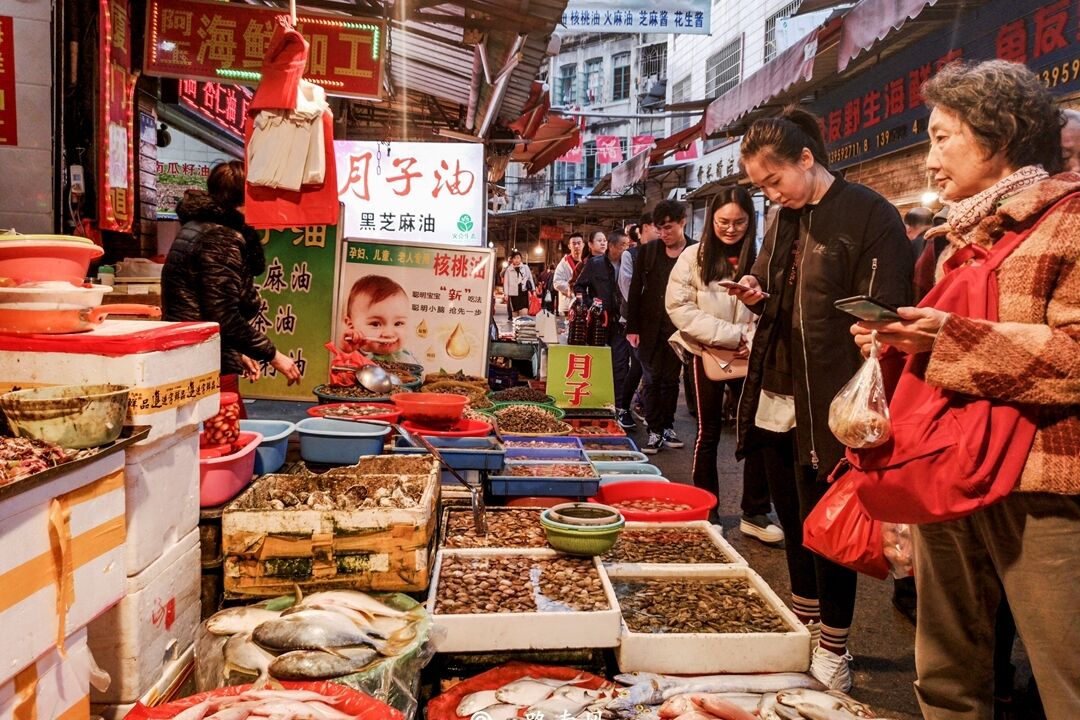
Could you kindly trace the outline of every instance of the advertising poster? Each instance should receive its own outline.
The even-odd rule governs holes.
[[[333,312],[332,291],[335,268],[337,227],[332,225],[262,231],[268,270],[254,281],[261,297],[260,313],[254,322],[274,343],[277,349],[293,358],[302,374],[299,385],[288,386],[286,380],[267,364],[263,364],[263,377],[255,382],[241,381],[241,391],[245,397],[314,401],[313,387],[326,382],[329,372],[330,356],[323,346],[331,332]]]
[[[548,351],[546,393],[555,399],[556,406],[563,408],[612,408],[615,404],[611,352],[610,347],[590,346],[550,345]]]
[[[690,34],[707,35],[711,33],[711,10],[714,3],[709,0],[570,0],[562,16],[559,31],[563,33],[641,33],[686,35]]]
[[[484,244],[484,221],[486,213],[486,172],[484,168],[483,145],[476,143],[434,143],[335,141],[339,197],[345,208],[343,238],[365,238],[412,243],[431,243],[477,247]]]
[[[420,364],[429,372],[441,370],[485,376],[488,368],[488,330],[491,319],[495,256],[492,250],[420,245],[406,245],[350,238],[342,244],[336,309],[332,339],[343,351],[360,350],[381,359]]]
[[[99,0],[99,27],[102,39],[100,56],[99,113],[97,133],[98,149],[98,183],[99,225],[101,229],[128,233],[132,230],[134,205],[134,93],[137,76],[130,72],[131,61],[130,6],[128,0]]]

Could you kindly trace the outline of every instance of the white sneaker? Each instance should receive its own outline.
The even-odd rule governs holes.
[[[821,623],[818,621],[812,621],[805,625],[810,634],[810,648],[812,652],[817,649],[820,644],[821,630]]]
[[[850,667],[852,656],[846,653],[841,656],[819,646],[814,649],[811,656],[810,674],[829,689],[847,693],[852,688],[852,677]]]
[[[760,515],[748,516],[744,515],[741,519],[739,528],[741,533],[755,538],[764,543],[771,545],[776,545],[785,541],[783,530],[772,522],[767,515]]]

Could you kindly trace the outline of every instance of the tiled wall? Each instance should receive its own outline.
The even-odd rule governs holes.
[[[0,228],[13,228],[24,233],[51,233],[55,231],[53,219],[53,120],[52,55],[53,41],[51,0],[0,0],[0,15],[13,16],[15,60],[18,144],[14,146],[0,145]]]

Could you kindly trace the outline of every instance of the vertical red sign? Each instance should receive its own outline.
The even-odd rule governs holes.
[[[135,77],[130,71],[131,64],[130,7],[128,0],[99,0],[99,27],[102,39],[100,57],[100,108],[98,120],[98,166],[97,170],[99,217],[100,229],[122,232],[131,232],[133,224],[134,204],[134,183],[133,130]]]
[[[17,145],[17,117],[16,106],[13,19],[9,16],[0,16],[0,145]]]

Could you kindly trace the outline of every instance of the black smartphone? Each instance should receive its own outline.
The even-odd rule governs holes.
[[[861,295],[838,300],[833,303],[836,308],[861,320],[875,322],[901,320],[896,308],[868,296]]]

